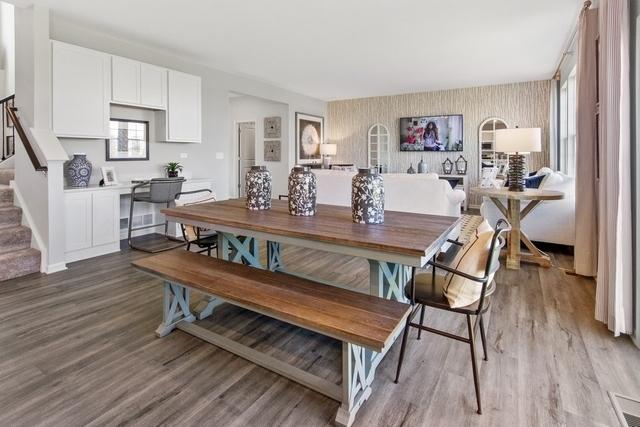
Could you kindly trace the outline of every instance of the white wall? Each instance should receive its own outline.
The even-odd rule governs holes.
[[[221,199],[235,194],[234,183],[234,148],[231,142],[231,130],[230,107],[228,96],[229,92],[241,93],[286,104],[288,105],[288,135],[294,135],[295,129],[294,117],[296,111],[324,115],[326,103],[322,101],[298,94],[252,79],[223,72],[206,67],[184,58],[94,30],[56,16],[51,17],[51,38],[62,41],[118,55],[197,75],[202,76],[202,140],[202,144],[168,144],[167,157],[178,157],[180,152],[187,152],[189,157],[185,164],[194,177],[211,177],[215,182],[216,192]],[[105,142],[91,141],[80,141],[72,142],[64,141],[65,146],[72,151],[96,152],[96,157],[90,155],[89,160],[97,165],[104,161],[104,148],[99,155],[94,143],[102,146]],[[157,157],[144,166],[139,163],[136,167],[143,171],[145,167],[152,171],[156,171],[161,158]],[[292,144],[289,148],[289,159],[295,157]],[[224,159],[216,159],[216,153],[223,153]]]
[[[280,194],[287,194],[287,179],[293,158],[289,156],[290,143],[294,138],[289,139],[288,130],[289,119],[288,115],[289,107],[285,104],[266,100],[250,96],[239,96],[230,98],[231,129],[235,129],[235,123],[255,120],[256,126],[255,134],[256,138],[256,165],[265,165],[271,173],[273,182],[272,197],[276,198]],[[264,162],[264,118],[278,116],[282,117],[281,158],[280,162]],[[234,153],[237,153],[237,142],[234,131],[231,136],[234,147]],[[233,162],[234,180],[237,175],[237,162]]]
[[[14,6],[4,2],[0,2],[0,70],[4,71],[0,75],[1,80],[0,85],[0,99],[15,93],[15,34],[14,11]]]

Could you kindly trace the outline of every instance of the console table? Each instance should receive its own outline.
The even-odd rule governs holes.
[[[509,191],[507,187],[497,188],[490,188],[474,187],[470,191],[479,196],[489,198],[497,207],[511,225],[507,245],[507,255],[506,268],[511,269],[520,269],[520,261],[534,262],[544,267],[551,267],[550,257],[536,247],[521,229],[521,222],[541,201],[550,200],[559,200],[564,198],[564,192],[540,189],[527,189],[521,192]],[[530,252],[522,254],[520,242],[524,243]],[[521,201],[530,201],[522,210]],[[507,208],[503,203],[503,199],[507,199]]]
[[[439,179],[446,180],[453,185],[451,187],[455,189],[461,186],[467,197],[465,199],[463,203],[463,207],[464,211],[468,211],[469,189],[469,181],[467,175],[442,174],[439,174]]]

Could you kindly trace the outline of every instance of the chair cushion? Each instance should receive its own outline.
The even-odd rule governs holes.
[[[450,267],[476,277],[483,277],[485,273],[486,265],[493,235],[493,230],[485,219],[479,226],[465,245],[458,253],[450,265]],[[474,303],[480,299],[482,287],[482,283],[474,281],[452,273],[448,273],[444,279],[443,292],[449,303],[452,308],[466,307]],[[493,279],[493,273],[488,279],[490,284]]]
[[[459,312],[470,313],[478,311],[479,300],[474,301],[472,304],[462,307],[452,307],[444,293],[446,277],[447,276],[436,274],[434,283],[433,284],[431,272],[422,273],[416,274],[416,290],[415,292],[416,302],[437,308],[448,309],[452,309]],[[488,307],[488,298],[495,290],[495,282],[491,281],[487,286],[487,290],[485,294],[485,301],[483,311]],[[411,299],[411,285],[409,282],[404,290],[408,299]],[[479,283],[477,287],[482,287]]]

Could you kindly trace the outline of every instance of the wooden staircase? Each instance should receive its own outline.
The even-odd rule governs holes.
[[[0,281],[2,281],[35,273],[40,271],[41,254],[38,250],[31,248],[31,229],[22,225],[22,210],[14,205],[14,194],[8,183],[14,179],[14,171],[9,169],[0,169]]]

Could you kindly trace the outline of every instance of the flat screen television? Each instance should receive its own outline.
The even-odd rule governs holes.
[[[400,118],[400,151],[463,151],[463,116],[459,114],[457,115],[425,116]]]

